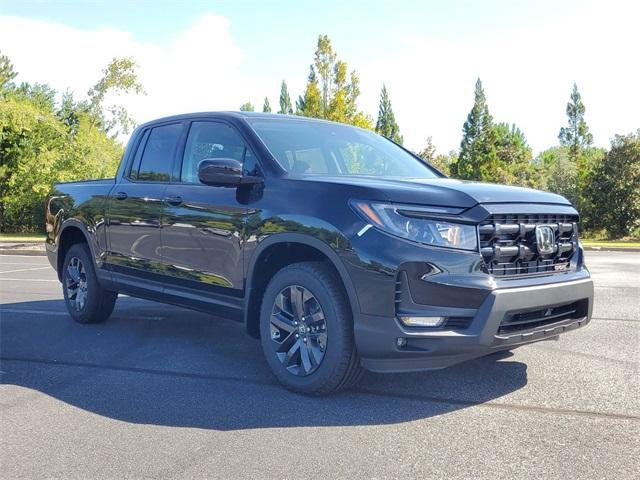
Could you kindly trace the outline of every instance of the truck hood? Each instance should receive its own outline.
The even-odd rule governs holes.
[[[466,208],[472,207],[479,203],[535,203],[565,205],[571,204],[562,196],[542,191],[519,187],[444,178],[425,179],[421,178],[387,178],[356,175],[350,176],[302,175],[298,178],[304,180],[340,184],[353,187],[355,193],[369,197],[361,199],[428,205],[436,205]]]

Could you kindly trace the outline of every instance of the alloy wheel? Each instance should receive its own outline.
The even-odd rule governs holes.
[[[316,297],[306,288],[296,285],[285,287],[276,297],[270,319],[270,336],[275,348],[276,355],[285,368],[291,373],[298,376],[306,376],[315,372],[323,360],[327,346],[327,326],[324,313]]]
[[[87,296],[88,292],[86,271],[82,261],[78,257],[73,257],[69,262],[66,273],[65,285],[68,299],[75,310],[79,312],[83,310],[87,302]]]

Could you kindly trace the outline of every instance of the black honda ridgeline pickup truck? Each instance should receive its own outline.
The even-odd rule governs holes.
[[[266,360],[281,383],[294,391],[313,394],[329,393],[354,383],[365,369],[378,372],[401,372],[438,369],[495,352],[554,337],[589,323],[593,301],[593,287],[578,238],[578,214],[564,197],[531,189],[451,180],[400,146],[372,132],[336,123],[281,115],[222,112],[175,116],[143,124],[133,133],[115,179],[57,184],[47,207],[47,254],[61,281],[68,312],[79,323],[101,322],[110,316],[119,293],[213,313],[242,322],[249,334],[260,339]]]

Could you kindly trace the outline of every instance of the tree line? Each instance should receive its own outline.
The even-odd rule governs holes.
[[[614,136],[609,149],[593,147],[593,137],[584,118],[586,108],[576,84],[572,88],[566,108],[567,124],[559,128],[558,143],[534,157],[523,131],[514,124],[494,121],[489,109],[482,83],[479,78],[475,85],[474,103],[462,128],[462,137],[459,150],[446,153],[438,153],[429,136],[422,151],[416,152],[418,156],[444,173],[456,178],[521,186],[551,191],[566,196],[581,213],[581,227],[590,236],[609,238],[640,237],[640,131]],[[291,114],[337,121],[373,130],[399,144],[404,142],[395,118],[388,89],[382,84],[376,121],[358,109],[359,78],[355,69],[348,74],[347,63],[339,59],[327,35],[320,35],[303,94],[299,96],[293,108],[286,82],[281,83],[279,114]],[[262,112],[272,112],[269,99],[265,97]],[[239,108],[244,111],[254,111],[253,105],[249,101]]]
[[[44,203],[55,182],[70,181],[113,176],[124,151],[118,138],[129,133],[135,125],[125,107],[107,102],[108,94],[115,92],[145,93],[135,73],[136,63],[131,58],[116,58],[103,69],[102,75],[82,99],[76,99],[69,91],[58,97],[57,92],[46,84],[14,83],[17,75],[9,58],[0,53],[0,232],[41,232],[44,227]]]
[[[108,104],[106,100],[112,92],[145,94],[137,77],[135,60],[128,58],[114,58],[84,97],[78,99],[67,92],[60,95],[46,84],[15,83],[16,74],[10,59],[0,53],[0,232],[33,232],[42,230],[44,203],[55,182],[114,176],[123,151],[119,138],[131,131],[135,123],[123,106]],[[585,106],[577,86],[573,86],[567,106],[567,124],[559,129],[558,143],[534,157],[523,132],[514,124],[495,122],[490,112],[482,83],[478,78],[475,87],[474,103],[462,127],[462,137],[459,150],[446,153],[438,153],[429,136],[417,155],[446,174],[461,179],[494,182],[536,188],[555,192],[568,197],[581,213],[581,228],[591,236],[615,238],[640,236],[640,131],[614,137],[609,149],[596,148],[584,118]],[[382,85],[376,119],[359,109],[360,78],[336,53],[328,36],[319,35],[304,90],[293,103],[286,81],[282,80],[276,113],[326,119],[373,130],[399,144],[404,142],[393,111],[389,90]],[[261,111],[273,112],[269,100],[266,96]],[[239,110],[254,111],[254,106],[247,101]]]

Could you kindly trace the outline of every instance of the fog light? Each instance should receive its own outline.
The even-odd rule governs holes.
[[[406,347],[407,343],[407,339],[403,337],[398,337],[396,341],[396,343],[398,348],[402,348]]]
[[[400,316],[399,318],[405,326],[420,327],[437,327],[442,325],[447,317],[431,317],[409,316]]]

